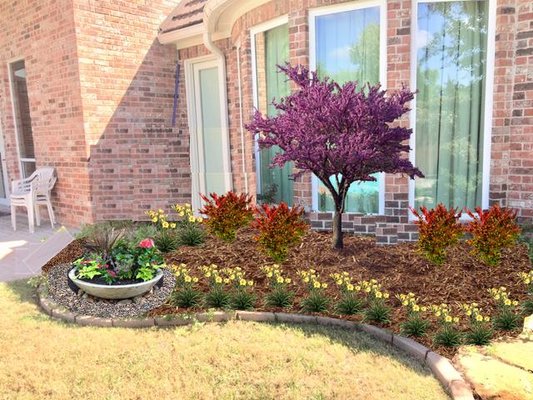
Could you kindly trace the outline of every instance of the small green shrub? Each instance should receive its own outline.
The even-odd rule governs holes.
[[[177,244],[181,246],[198,246],[204,243],[206,236],[205,232],[201,226],[194,224],[190,224],[178,228],[176,233],[177,239]]]
[[[324,294],[320,291],[315,290],[315,291],[310,292],[308,296],[303,299],[301,303],[302,309],[305,312],[314,312],[318,313],[327,311],[329,306],[329,298]]]
[[[447,324],[442,327],[435,335],[434,340],[434,344],[447,347],[452,347],[452,348],[460,346],[462,342],[462,335],[460,331],[459,331],[452,325]]]
[[[522,303],[522,315],[524,316],[528,316],[533,314],[533,298],[530,297],[523,302]]]
[[[368,306],[364,312],[364,320],[370,322],[381,324],[386,324],[390,323],[391,313],[391,309],[385,302],[381,301],[371,301]]]
[[[469,331],[465,334],[465,340],[467,344],[482,346],[489,344],[491,340],[493,335],[493,331],[490,327],[485,324],[472,324]]]
[[[266,296],[265,301],[266,305],[271,307],[288,308],[292,307],[294,296],[294,292],[291,291],[284,287],[276,287],[270,292]]]
[[[191,287],[188,286],[181,289],[174,291],[171,296],[170,301],[171,305],[183,308],[190,308],[201,307],[202,305],[203,294],[199,291]]]
[[[415,209],[411,208],[411,212],[419,219],[415,223],[419,228],[419,235],[418,246],[421,253],[430,261],[436,264],[442,264],[446,259],[446,255],[447,249],[457,243],[463,234],[463,230],[459,220],[461,213],[456,209],[452,208],[448,209],[442,204],[438,204],[434,209],[429,210],[423,206],[420,209],[422,214],[418,213]]]
[[[493,318],[493,324],[495,329],[503,331],[511,331],[515,330],[521,326],[522,318],[517,314],[509,309],[500,309],[497,313]]]
[[[498,204],[494,204],[490,209],[485,211],[478,207],[475,208],[476,214],[467,209],[467,213],[472,219],[465,229],[473,237],[467,241],[474,248],[474,253],[477,257],[488,265],[494,266],[500,263],[501,253],[504,248],[512,247],[517,243],[520,233],[520,228],[517,223],[516,218],[516,211],[506,208],[501,208]]]
[[[429,321],[425,320],[419,315],[412,315],[407,318],[407,320],[400,325],[401,333],[406,336],[413,337],[421,337],[425,335],[430,326]]]
[[[230,191],[224,195],[220,196],[215,193],[210,194],[211,199],[202,194],[201,196],[205,203],[204,207],[199,212],[207,217],[203,222],[209,232],[214,235],[225,241],[230,242],[235,240],[237,230],[249,224],[253,218],[253,211],[251,206],[252,198],[244,194],[237,195],[235,192]]]
[[[360,298],[354,293],[345,293],[340,299],[337,303],[335,307],[336,312],[341,315],[353,315],[357,314],[361,312],[364,306],[364,301]]]
[[[214,287],[206,294],[205,301],[206,305],[210,308],[217,308],[224,309],[229,308],[231,301],[231,297],[229,293],[220,287]]]
[[[252,293],[243,289],[235,291],[231,297],[231,308],[238,310],[250,310],[254,308],[256,300],[256,296]]]

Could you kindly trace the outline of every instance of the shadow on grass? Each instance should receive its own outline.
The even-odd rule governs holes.
[[[29,280],[34,278],[23,278],[25,279],[14,280],[16,281],[3,282],[2,284],[6,286],[13,294],[17,295],[19,301],[28,303],[37,304],[36,288],[29,284]]]
[[[430,370],[419,361],[400,350],[395,348],[389,344],[384,343],[376,339],[364,332],[356,331],[339,327],[331,327],[309,324],[291,324],[276,322],[267,322],[268,325],[281,331],[290,330],[300,332],[306,337],[310,338],[318,336],[326,337],[332,344],[340,344],[354,354],[362,353],[366,352],[378,356],[390,357],[401,363],[403,367],[410,369],[420,376],[433,376]],[[378,364],[375,368],[379,368]]]
[[[280,336],[289,331],[295,331],[300,333],[307,338],[319,337],[325,337],[333,344],[340,344],[354,354],[363,353],[369,353],[373,355],[393,358],[403,366],[421,376],[433,376],[428,368],[424,366],[417,360],[387,344],[380,342],[364,332],[355,331],[336,327],[330,327],[308,324],[292,324],[273,322],[271,323],[263,323],[279,331]],[[29,284],[27,279],[2,283],[11,292],[17,296],[17,301],[29,303],[36,305],[36,289]],[[48,316],[39,312],[34,315],[25,317],[36,321],[49,320]],[[57,321],[61,325],[68,329],[76,329],[80,328],[78,325]],[[190,329],[196,331],[202,327],[194,325],[186,327],[178,327],[173,329]],[[375,368],[379,368],[378,364]]]

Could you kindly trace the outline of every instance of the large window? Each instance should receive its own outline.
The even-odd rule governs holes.
[[[19,154],[22,176],[27,177],[35,171],[35,157],[33,136],[31,119],[28,92],[27,88],[25,62],[22,60],[10,64],[10,76],[12,88],[12,99],[14,108],[16,128],[18,139]]]
[[[482,194],[485,130],[485,94],[487,63],[488,1],[443,1],[439,2],[419,2],[417,8],[416,45],[417,56],[416,87],[418,91],[416,98],[416,125],[415,130],[416,150],[416,165],[425,175],[425,179],[416,179],[414,198],[415,207],[423,206],[432,207],[442,202],[447,206],[471,208],[482,205]]]
[[[254,59],[255,93],[255,107],[263,113],[271,116],[276,112],[272,104],[273,99],[278,101],[282,97],[287,96],[291,91],[285,74],[278,72],[277,65],[284,65],[289,59],[289,40],[288,25],[285,17],[252,30],[253,55]],[[291,179],[293,164],[287,162],[283,168],[276,167],[270,168],[271,161],[275,154],[281,151],[276,145],[268,149],[263,149],[257,152],[258,161],[257,165],[258,175],[258,197],[259,201],[278,203],[284,201],[291,206],[293,202],[293,180]]]
[[[375,84],[379,82],[384,83],[383,55],[385,39],[383,34],[385,9],[381,2],[366,2],[362,5],[358,4],[344,5],[318,10],[312,10],[310,14],[311,50],[311,67],[316,69],[321,77],[327,76],[341,83],[349,81],[357,81],[363,87],[366,83]],[[350,212],[359,212],[367,214],[375,214],[382,211],[383,205],[382,195],[383,178],[382,174],[376,174],[377,182],[368,182],[352,183],[347,196],[345,211]],[[334,203],[329,191],[314,177],[315,196],[313,208],[323,211],[335,211]]]

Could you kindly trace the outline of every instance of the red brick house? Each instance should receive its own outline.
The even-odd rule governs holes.
[[[54,205],[59,221],[70,224],[106,219],[143,219],[145,210],[180,202],[199,204],[198,193],[234,189],[267,199],[305,205],[315,228],[329,228],[331,200],[312,175],[290,180],[290,168],[269,170],[270,152],[260,151],[244,126],[255,108],[271,113],[270,100],[288,94],[287,82],[274,70],[277,63],[305,64],[341,82],[347,80],[376,83],[393,90],[404,84],[419,91],[409,116],[402,122],[414,129],[411,158],[427,177],[413,182],[402,176],[378,174],[377,182],[352,186],[344,228],[351,231],[376,234],[382,243],[412,239],[413,226],[409,222],[408,206],[433,205],[439,202],[460,207],[488,206],[494,202],[518,209],[521,221],[533,220],[533,5],[530,1],[476,0],[361,0],[355,1],[315,0],[178,0],[132,1],[44,0],[38,3],[11,0],[0,5],[0,105],[2,170],[0,174],[0,203],[6,199],[8,188],[4,183],[28,173],[37,165],[55,165],[59,175]]]

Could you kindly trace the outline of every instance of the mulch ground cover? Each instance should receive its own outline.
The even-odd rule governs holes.
[[[475,302],[482,308],[484,314],[494,315],[495,305],[487,289],[505,286],[513,300],[523,301],[526,297],[526,288],[518,276],[518,272],[527,272],[532,268],[527,248],[523,243],[503,252],[501,263],[493,268],[477,260],[471,253],[471,248],[464,242],[449,251],[447,261],[441,265],[433,265],[417,252],[416,243],[404,243],[388,246],[378,245],[373,237],[345,235],[343,251],[331,249],[331,233],[310,231],[305,237],[301,245],[291,251],[288,259],[281,266],[286,276],[292,278],[296,295],[292,311],[299,311],[299,304],[306,292],[297,275],[298,270],[313,268],[320,274],[321,280],[328,282],[327,294],[334,300],[340,295],[329,275],[336,272],[349,272],[354,281],[376,279],[391,296],[390,302],[394,307],[392,323],[386,327],[398,333],[400,324],[405,318],[405,313],[400,306],[400,302],[394,298],[395,294],[414,292],[422,305],[446,303],[452,305]],[[196,247],[182,247],[166,256],[167,264],[187,264],[193,274],[200,276],[200,266],[214,264],[220,268],[229,267],[241,267],[248,278],[255,281],[254,292],[259,300],[256,309],[267,311],[280,311],[263,305],[261,301],[269,289],[268,282],[260,268],[274,263],[259,250],[253,240],[254,230],[244,229],[238,233],[237,241],[229,244],[211,236],[203,245]],[[42,268],[45,272],[58,263],[72,261],[83,254],[83,244],[76,240]],[[167,304],[151,311],[151,315],[185,312]],[[416,339],[434,349],[429,337]],[[453,356],[454,350],[438,348],[442,354]],[[207,283],[200,280],[200,290],[208,291]],[[496,332],[496,337],[506,336],[501,332]],[[347,317],[352,320],[360,320],[360,317]]]

